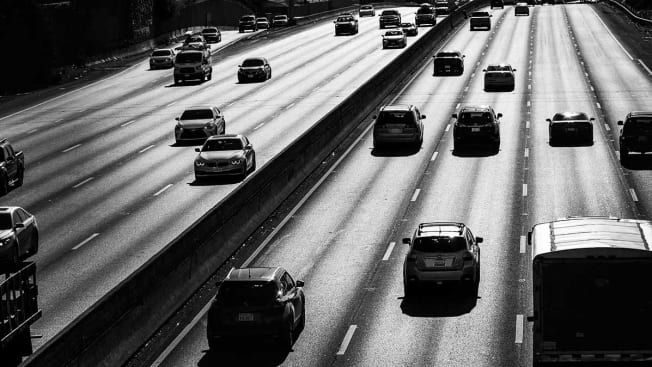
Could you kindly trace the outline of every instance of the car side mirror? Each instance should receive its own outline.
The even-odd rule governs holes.
[[[195,148],[195,152],[200,152],[201,151],[200,148]]]
[[[483,243],[483,237],[476,237],[476,242],[479,243]]]
[[[252,144],[247,144],[245,147],[245,149],[252,149],[252,147],[253,149]]]
[[[503,114],[502,113],[498,113],[497,116],[498,118],[502,118],[503,116]]]
[[[377,115],[373,115],[372,118],[372,119],[376,120],[374,119],[377,119],[378,116]]]
[[[296,286],[299,287],[304,287],[305,285],[304,281],[300,280],[297,280],[296,282]]]
[[[411,242],[411,239],[409,238],[403,238],[402,241],[404,244],[408,244],[408,246]]]
[[[481,71],[485,72],[488,70],[484,69]]]
[[[591,121],[595,121],[595,118],[591,117],[590,120]]]
[[[457,119],[458,115],[455,113],[454,113],[450,116],[453,116],[451,117]]]
[[[465,58],[465,55],[460,56],[463,58]]]
[[[618,125],[622,126],[623,124],[624,126],[624,122],[622,121],[618,121],[617,124]]]
[[[421,119],[425,119],[426,117],[425,113],[424,115],[421,115]]]
[[[516,69],[512,69],[513,73],[514,72],[518,71]]]
[[[550,118],[548,118],[545,120],[549,123],[553,123],[552,122]]]
[[[15,228],[23,228],[25,227],[24,223],[16,223],[15,226]]]

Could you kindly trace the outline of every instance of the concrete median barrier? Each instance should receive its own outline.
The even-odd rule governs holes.
[[[399,82],[415,71],[424,61],[430,59],[434,48],[454,26],[466,21],[464,12],[488,4],[485,0],[470,2],[442,21],[343,101],[289,146],[262,167],[200,219],[171,242],[162,250],[43,346],[25,362],[24,366],[118,366],[123,364],[191,295],[296,188],[346,136],[350,134]]]

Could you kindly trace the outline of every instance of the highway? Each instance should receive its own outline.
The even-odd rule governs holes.
[[[513,8],[493,9],[492,32],[470,32],[467,24],[448,38],[442,48],[462,50],[466,56],[464,76],[456,77],[432,77],[432,64],[424,65],[407,86],[394,97],[392,102],[414,104],[427,116],[423,147],[417,152],[406,151],[380,152],[373,149],[371,129],[367,129],[320,183],[256,258],[243,264],[251,266],[282,266],[306,284],[307,323],[290,353],[282,353],[272,346],[259,348],[249,344],[209,352],[206,337],[206,317],[198,317],[198,322],[155,362],[156,366],[274,365],[301,366],[531,366],[531,329],[525,320],[532,310],[527,284],[531,259],[525,236],[533,224],[572,215],[606,215],[629,218],[649,218],[652,200],[650,165],[642,161],[623,169],[618,160],[617,123],[631,110],[649,110],[652,97],[652,77],[614,37],[591,5],[534,6],[529,17],[514,17]],[[434,291],[416,300],[404,300],[402,267],[407,248],[400,239],[411,236],[418,223],[436,220],[465,222],[477,236],[484,237],[480,288],[477,298],[449,289]],[[502,114],[500,152],[453,153],[451,115],[464,104],[489,104]],[[561,111],[583,111],[595,118],[593,145],[550,147],[546,119]],[[507,62],[517,69],[515,92],[483,92],[483,68],[490,63]]]
[[[176,146],[173,137],[174,119],[186,107],[198,105],[218,106],[225,115],[227,133],[247,134],[255,149],[259,168],[310,127],[322,116],[403,50],[382,50],[377,18],[361,18],[359,35],[336,37],[330,20],[299,28],[295,31],[253,37],[213,55],[213,80],[200,84],[173,85],[172,70],[149,70],[147,59],[109,77],[19,110],[0,110],[0,131],[16,148],[26,153],[25,185],[0,198],[0,205],[19,205],[36,215],[40,231],[40,249],[34,258],[38,268],[39,304],[45,316],[32,326],[32,333],[44,336],[33,341],[35,349],[42,345],[227,195],[237,184],[194,183],[193,165],[194,145]],[[237,84],[236,67],[248,56],[263,56],[269,60],[273,71],[272,79],[264,83]],[[414,8],[400,8],[406,19],[413,19]],[[242,35],[226,34],[225,41]]]

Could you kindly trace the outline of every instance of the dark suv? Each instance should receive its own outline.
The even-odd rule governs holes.
[[[373,140],[374,148],[379,149],[391,144],[410,144],[416,148],[420,148],[423,141],[424,128],[422,120],[427,117],[421,114],[417,107],[410,105],[391,105],[389,106],[382,106],[378,115],[374,117],[375,121],[373,131]]]
[[[502,10],[504,7],[504,1],[502,0],[491,0],[491,1],[490,5],[491,9],[498,7],[500,7]]]
[[[260,336],[277,338],[284,348],[291,349],[295,336],[305,327],[305,297],[303,289],[304,283],[298,279],[296,283],[287,271],[279,267],[257,267],[253,268],[233,268],[219,286],[217,293],[208,313],[207,332],[209,347],[214,350],[220,347],[220,341],[227,338]]]
[[[480,249],[478,244],[483,242],[483,238],[474,236],[469,228],[464,223],[442,222],[420,223],[412,238],[404,238],[403,243],[411,245],[404,262],[404,290],[406,298],[415,294],[419,285],[426,284],[443,285],[449,283],[468,285],[471,292],[477,293],[480,279]]]
[[[645,112],[639,111],[635,111],[629,113],[626,117],[625,121],[618,121],[618,125],[622,125],[619,139],[620,149],[620,159],[622,164],[627,164],[630,159],[630,152],[638,152],[643,154],[648,152],[652,152],[652,111]]]
[[[387,10],[383,10],[379,18],[379,25],[380,29],[383,29],[389,25],[393,25],[399,27],[401,23],[401,15],[399,11],[394,9],[389,9]]]
[[[456,119],[453,130],[454,144],[454,150],[457,151],[464,145],[468,146],[474,144],[489,144],[497,152],[500,147],[500,123],[501,113],[496,114],[491,106],[480,106],[463,106],[458,114],[453,114],[452,117]]]
[[[242,33],[246,30],[257,31],[258,29],[256,21],[256,17],[253,15],[245,15],[240,18],[239,23],[239,33]]]

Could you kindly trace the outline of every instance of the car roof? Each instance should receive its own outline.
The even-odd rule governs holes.
[[[264,57],[249,57],[244,60],[244,61],[253,60],[263,61],[264,63],[265,59]]]
[[[463,233],[465,226],[463,223],[451,222],[432,222],[430,223],[420,223],[418,227],[416,235],[420,237],[447,236],[449,237],[454,236],[459,236]]]
[[[449,54],[455,54],[459,56],[461,56],[461,51],[457,50],[442,50],[435,55],[437,56],[441,55],[444,56],[452,56]]]
[[[240,134],[224,134],[222,135],[215,135],[211,136],[206,140],[219,140],[225,138],[231,138],[229,139],[237,138],[242,139],[244,135]]]
[[[0,207],[0,212],[11,212],[20,207],[12,206],[3,206],[5,207]]]
[[[383,111],[406,111],[411,110],[413,106],[408,104],[397,104],[395,105],[390,105],[382,106],[380,110]]]
[[[252,267],[250,268],[232,268],[228,275],[226,276],[225,281],[269,281],[274,280],[277,274],[282,274],[283,269],[279,267]]]
[[[477,111],[490,111],[491,109],[492,108],[488,105],[466,105],[462,107],[460,111],[468,111],[472,112]]]
[[[652,111],[631,111],[628,115],[628,117],[652,117]]]
[[[561,112],[555,113],[554,117],[553,115],[553,120],[567,120],[565,121],[574,120],[588,120],[589,118],[587,114],[583,112],[574,112],[564,111],[566,112]]]
[[[202,32],[207,31],[216,31],[218,30],[217,27],[207,27],[203,29]]]
[[[187,107],[184,111],[193,110],[198,110],[211,109],[211,110],[215,107],[211,106],[189,106],[191,107]]]

